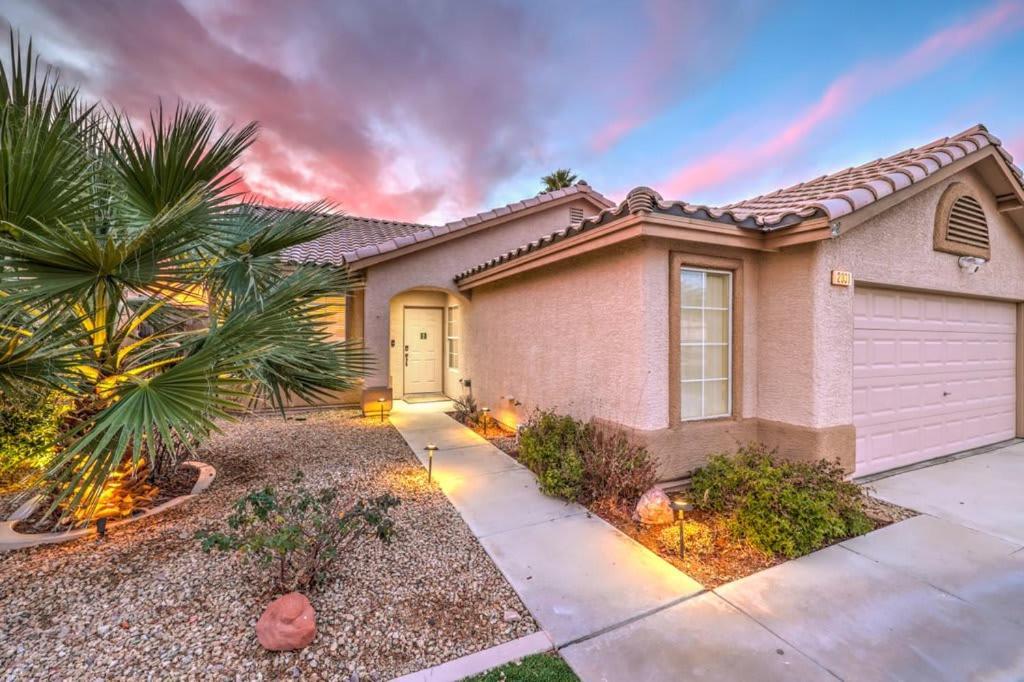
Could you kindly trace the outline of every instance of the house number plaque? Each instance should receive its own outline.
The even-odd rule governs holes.
[[[849,271],[834,270],[831,273],[831,284],[835,286],[848,287],[853,283],[852,273],[848,272]]]

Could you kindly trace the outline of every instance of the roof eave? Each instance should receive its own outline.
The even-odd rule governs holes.
[[[587,200],[597,208],[605,210],[615,205],[601,195],[591,191],[583,191],[570,194],[548,201],[505,213],[497,213],[490,218],[457,230],[446,229],[441,225],[432,236],[400,246],[387,252],[372,255],[360,256],[356,253],[346,254],[346,263],[351,270],[360,270],[398,258],[469,235],[494,226],[508,222],[578,200]]]
[[[613,245],[640,238],[661,239],[687,243],[705,244],[756,251],[774,250],[765,245],[767,235],[757,231],[715,221],[690,218],[651,212],[629,213],[585,231],[538,246],[522,255],[466,275],[456,280],[459,291],[466,291],[489,283]],[[828,229],[824,219],[813,221],[820,228]]]
[[[842,234],[920,193],[967,169],[990,160],[1000,172],[1000,176],[1007,184],[1009,192],[1002,195],[1006,213],[1024,231],[1024,211],[1019,210],[1018,206],[1024,206],[1024,189],[1019,178],[1011,169],[1005,158],[996,145],[989,145],[967,155],[943,167],[925,178],[892,193],[859,209],[838,217],[829,217],[833,227],[825,238]]]

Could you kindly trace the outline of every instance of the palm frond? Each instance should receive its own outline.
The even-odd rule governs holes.
[[[9,64],[0,61],[0,229],[16,236],[23,230],[30,229],[29,218],[47,222],[83,218],[93,211],[92,197],[89,191],[91,171],[96,158],[84,141],[95,122],[92,107],[81,105],[77,90],[63,87],[56,72],[47,69],[40,72],[38,58],[30,43],[24,52],[12,31]]]
[[[227,193],[237,181],[232,174],[240,156],[255,140],[258,124],[252,123],[237,131],[229,129],[215,135],[216,119],[207,108],[179,104],[170,118],[166,119],[162,105],[151,115],[147,134],[139,134],[123,116],[114,116],[108,144],[130,204],[144,216],[156,216],[200,187],[208,193],[210,217],[220,205],[232,197]]]
[[[254,203],[243,203],[223,221],[219,239],[220,253],[209,274],[208,287],[212,301],[242,301],[249,297],[261,295],[285,276],[291,267],[282,257],[282,252],[291,247],[317,239],[343,227],[346,216],[328,202],[317,202],[289,209],[270,209]]]

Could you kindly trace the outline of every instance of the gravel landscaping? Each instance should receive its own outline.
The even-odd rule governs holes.
[[[536,624],[438,487],[427,488],[425,473],[395,429],[349,411],[312,413],[303,421],[261,416],[230,425],[196,456],[219,470],[211,489],[175,511],[113,531],[105,540],[89,539],[0,555],[0,667],[6,679],[197,678],[386,680],[536,632]],[[393,512],[398,534],[389,546],[368,539],[339,560],[328,583],[309,596],[317,612],[319,630],[313,645],[299,653],[268,653],[258,645],[252,627],[272,597],[269,580],[232,555],[203,553],[194,537],[196,531],[222,528],[233,503],[248,491],[268,485],[284,490],[296,470],[303,471],[307,488],[334,486],[353,499],[391,492],[402,500]]]

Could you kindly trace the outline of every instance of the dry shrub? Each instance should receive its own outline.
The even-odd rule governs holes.
[[[655,467],[647,449],[631,442],[623,430],[606,431],[593,424],[586,424],[568,416],[537,410],[531,417],[520,437],[520,460],[537,474],[542,491],[548,494],[602,508],[631,508],[643,493],[653,485],[656,479]]]
[[[604,432],[592,426],[589,430],[590,435],[582,452],[584,471],[583,503],[599,502],[617,506],[633,507],[644,492],[654,485],[656,478],[655,466],[648,451],[643,447],[631,442],[623,430]]]

